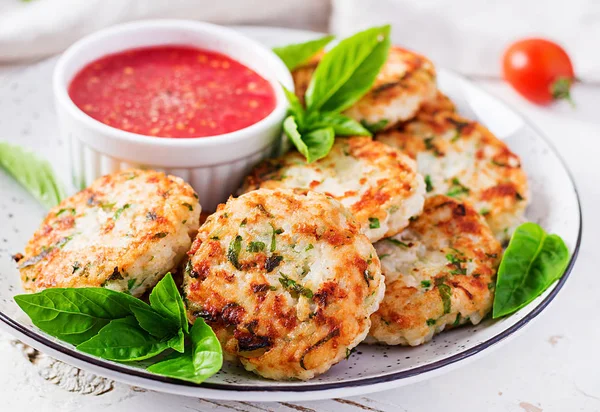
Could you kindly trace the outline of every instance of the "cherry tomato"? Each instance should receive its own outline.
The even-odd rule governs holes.
[[[522,95],[529,100],[537,104],[548,104],[558,99],[566,99],[572,103],[570,95],[570,88],[575,79],[574,71],[570,58],[564,49],[555,43],[544,39],[532,38],[518,41],[512,44],[505,52],[503,59],[503,71],[505,79]]]

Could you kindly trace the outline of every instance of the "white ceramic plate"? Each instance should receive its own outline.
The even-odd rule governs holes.
[[[341,362],[324,375],[307,382],[272,382],[246,372],[242,368],[228,366],[200,387],[152,375],[142,370],[85,355],[37,330],[15,304],[11,296],[22,292],[18,274],[11,255],[21,250],[44,216],[44,210],[11,179],[0,172],[0,326],[25,342],[59,359],[106,377],[153,390],[196,397],[233,400],[258,400],[262,401],[307,400],[356,395],[392,388],[432,377],[487,353],[528,324],[551,302],[567,280],[578,251],[581,235],[581,214],[578,196],[573,181],[558,154],[540,134],[503,103],[456,74],[439,69],[439,88],[457,104],[460,112],[481,122],[519,154],[530,179],[532,202],[527,212],[529,220],[537,222],[548,231],[562,236],[573,255],[563,278],[528,306],[507,318],[496,321],[488,320],[477,326],[460,328],[439,335],[429,344],[414,348],[361,345],[349,360]],[[68,181],[65,165],[66,149],[58,133],[53,107],[50,81],[55,58],[6,77],[0,84],[0,138],[30,147],[51,160],[64,181]],[[318,34],[284,29],[240,27],[242,32],[270,46],[308,40]]]

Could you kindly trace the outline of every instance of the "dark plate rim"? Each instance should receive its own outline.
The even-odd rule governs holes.
[[[7,315],[0,311],[0,320],[9,327],[37,342],[67,356],[92,365],[115,372],[150,380],[174,385],[225,391],[252,392],[296,392],[323,391],[342,388],[361,387],[409,378],[442,368],[471,357],[488,348],[502,341],[522,328],[539,315],[554,299],[569,278],[579,253],[582,239],[583,220],[580,196],[572,174],[560,154],[548,139],[522,115],[514,111],[500,98],[492,96],[506,106],[522,120],[525,126],[533,130],[548,146],[557,157],[567,174],[572,184],[577,203],[577,208],[579,216],[579,225],[576,244],[565,272],[549,295],[531,312],[512,326],[495,336],[465,351],[438,361],[411,369],[379,376],[357,379],[345,382],[320,383],[303,385],[249,385],[223,384],[206,382],[200,385],[152,374],[144,371],[130,368],[121,365],[96,358],[66,347],[52,340],[17,322]],[[446,69],[448,72],[475,87],[483,93],[490,94],[460,74]],[[246,30],[249,26],[237,26]],[[266,29],[267,27],[260,26],[255,28]]]

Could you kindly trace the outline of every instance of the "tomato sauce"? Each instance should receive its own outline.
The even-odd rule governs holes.
[[[149,136],[179,138],[202,137],[222,134],[242,129],[260,121],[273,111],[276,103],[274,91],[270,83],[248,67],[225,55],[200,49],[182,46],[159,46],[155,47],[134,49],[100,58],[84,67],[74,78],[69,87],[69,94],[73,102],[84,112],[103,123],[126,131]]]

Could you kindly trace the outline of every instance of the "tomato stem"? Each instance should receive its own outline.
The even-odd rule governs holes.
[[[570,89],[573,82],[572,78],[564,77],[558,77],[550,86],[550,91],[552,96],[555,100],[562,99],[567,100],[574,109],[576,106],[570,94]]]

